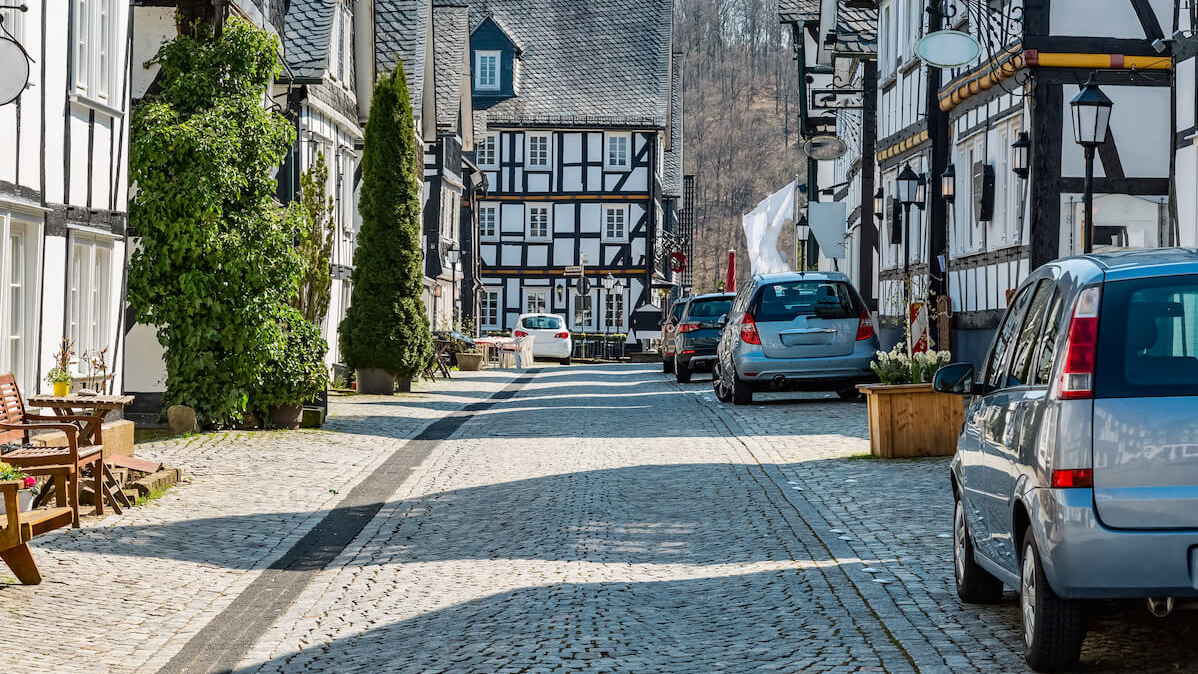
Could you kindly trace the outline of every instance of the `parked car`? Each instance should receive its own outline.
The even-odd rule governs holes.
[[[954,557],[957,594],[966,602],[997,601],[1004,584],[1019,590],[1026,662],[1037,671],[1056,671],[1076,665],[1084,636],[1085,599],[1147,599],[1151,611],[1167,615],[1177,598],[1198,597],[1198,414],[1198,250],[1158,249],[1061,259],[1036,270],[1017,290],[979,374],[971,363],[955,363],[941,368],[934,379],[936,390],[967,396],[965,419],[950,474],[954,498]]]
[[[566,325],[564,316],[544,313],[534,313],[532,314],[523,314],[518,317],[513,336],[517,338],[530,336],[534,338],[532,350],[534,358],[549,358],[556,359],[564,365],[570,365],[573,346],[571,334]]]
[[[734,293],[716,293],[692,297],[685,305],[674,332],[673,347],[674,354],[673,359],[676,378],[679,383],[686,383],[690,381],[692,372],[696,370],[712,370],[721,327],[718,320],[728,313],[736,296]]]
[[[676,300],[672,305],[662,325],[662,337],[660,349],[663,363],[663,372],[667,374],[675,372],[675,344],[677,333],[677,329],[687,305],[692,298],[688,296]]]
[[[877,380],[869,365],[879,349],[871,315],[860,295],[845,275],[837,272],[787,272],[753,277],[737,294],[728,314],[722,318],[713,382],[716,395],[721,401],[744,405],[751,402],[755,391],[768,390],[835,391],[844,399],[858,399],[856,385]]]

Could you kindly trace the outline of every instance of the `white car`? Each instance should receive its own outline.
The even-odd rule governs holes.
[[[517,338],[531,336],[535,339],[532,347],[534,357],[538,357],[558,359],[564,365],[570,364],[572,349],[572,339],[563,316],[543,313],[519,315],[513,335]]]

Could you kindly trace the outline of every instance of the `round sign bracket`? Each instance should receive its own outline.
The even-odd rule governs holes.
[[[814,159],[821,161],[831,161],[841,157],[849,150],[846,142],[837,136],[815,136],[804,143],[802,148],[805,154]]]

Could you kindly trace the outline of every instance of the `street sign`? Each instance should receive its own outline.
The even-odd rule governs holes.
[[[581,295],[588,295],[591,288],[591,284],[589,280],[586,276],[580,276],[576,284],[576,291]]]
[[[863,92],[859,90],[825,89],[817,89],[812,91],[812,110],[859,109],[863,108]]]
[[[568,278],[576,278],[584,276],[584,266],[567,266],[564,271],[564,275]]]

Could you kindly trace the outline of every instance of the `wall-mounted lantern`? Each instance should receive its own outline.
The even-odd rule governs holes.
[[[941,175],[941,185],[942,195],[945,201],[949,203],[955,202],[955,179],[956,177],[954,165],[950,163]]]
[[[1012,171],[1021,178],[1026,179],[1029,174],[1029,158],[1031,145],[1029,136],[1026,131],[1022,131],[1015,142],[1011,146],[1013,151],[1012,162]]]

